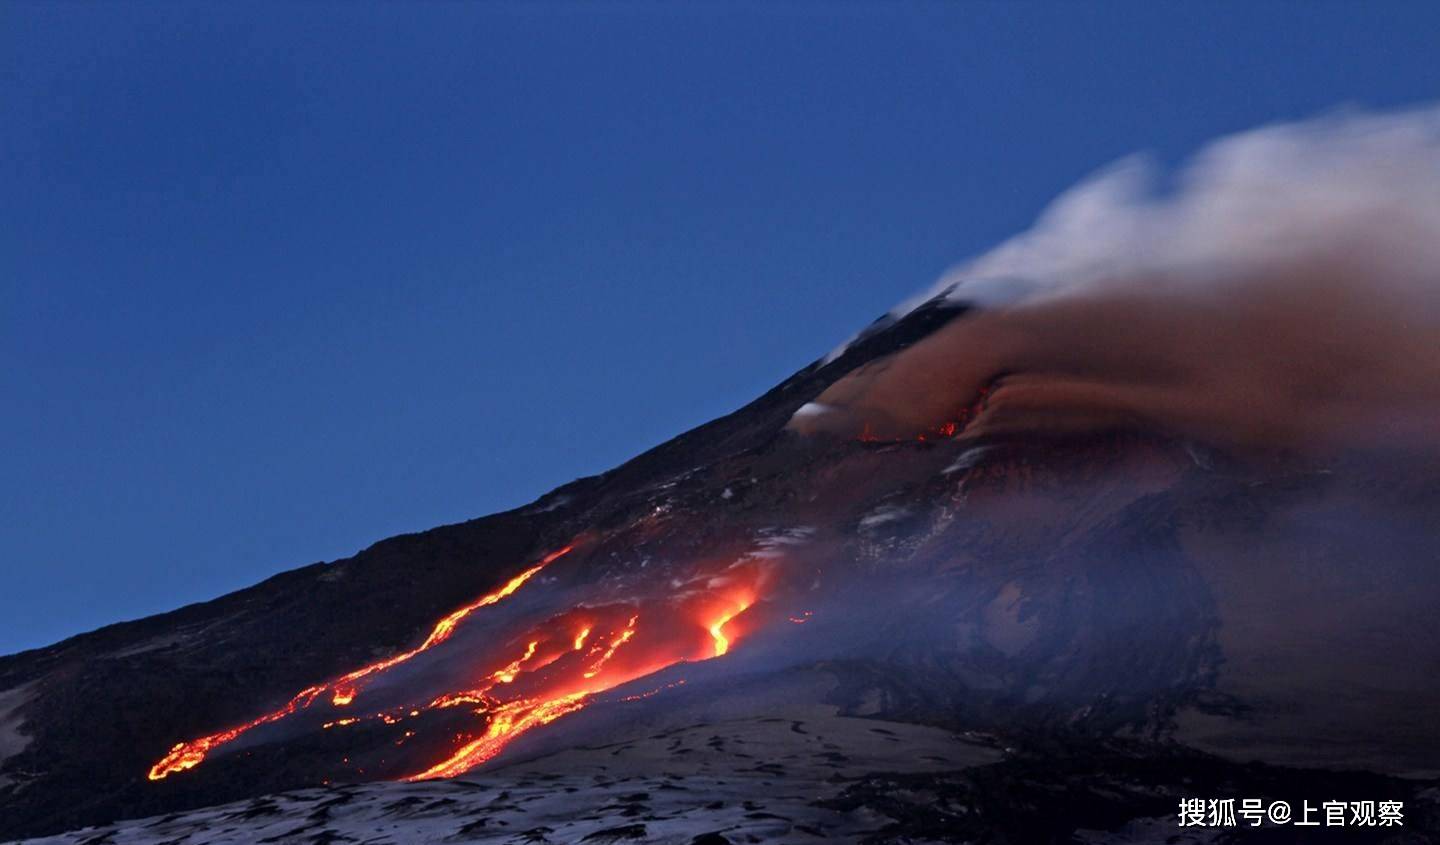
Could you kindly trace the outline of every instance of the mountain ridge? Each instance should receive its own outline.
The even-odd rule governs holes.
[[[0,659],[0,694],[14,696],[26,745],[0,759],[0,836],[36,835],[334,783],[411,779],[432,770],[484,772],[571,748],[632,739],[623,726],[643,716],[660,731],[727,718],[767,719],[786,707],[823,706],[840,715],[936,726],[1032,755],[1123,739],[1136,766],[1174,746],[1240,764],[1253,745],[1264,764],[1426,775],[1423,764],[1440,741],[1416,715],[1440,700],[1437,685],[1393,657],[1399,643],[1432,642],[1433,559],[1421,525],[1440,514],[1440,473],[1424,456],[1397,461],[1366,454],[1328,462],[1204,443],[1136,418],[1089,416],[1086,430],[1034,413],[1035,428],[1017,429],[1009,376],[994,375],[976,396],[954,395],[951,414],[911,438],[796,431],[797,412],[852,373],[881,379],[942,328],[962,340],[976,308],[939,297],[899,318],[883,317],[831,359],[810,364],[749,404],[652,448],[610,471],[566,484],[521,508],[379,541],[351,558],[292,570],[219,598]],[[151,768],[186,743],[199,743],[183,767]],[[1276,606],[1247,587],[1253,581],[1284,601]],[[985,428],[998,407],[1011,425]],[[1278,655],[1295,665],[1276,674]]]

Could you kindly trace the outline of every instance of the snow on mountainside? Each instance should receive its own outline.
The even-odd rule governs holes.
[[[356,784],[294,791],[193,812],[164,816],[31,841],[32,845],[71,845],[102,841],[111,845],[151,845],[177,841],[235,845],[274,841],[391,843],[660,841],[685,842],[710,833],[710,842],[772,841],[787,836],[817,842],[853,838],[884,823],[883,817],[827,809],[821,802],[838,797],[844,781],[872,770],[926,772],[994,762],[999,752],[938,729],[829,715],[826,708],[805,708],[765,718],[694,724],[598,746],[577,748],[463,779],[412,784]]]
[[[1437,842],[1440,750],[1440,569],[1432,527],[1440,523],[1440,295],[1439,116],[1424,114],[1264,129],[1208,151],[1173,198],[1144,198],[1124,171],[1065,199],[1033,232],[948,279],[939,293],[901,308],[745,407],[522,509],[383,541],[349,559],[302,568],[225,597],[0,659],[0,838],[54,836],[67,843],[490,841],[573,842],[1185,842],[1168,823],[1180,799],[1206,797],[1404,800],[1405,828],[1344,831],[1345,842]],[[1272,841],[1290,831],[1231,831],[1234,841]]]

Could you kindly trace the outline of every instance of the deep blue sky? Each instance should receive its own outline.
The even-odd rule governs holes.
[[[1025,227],[1047,200],[1097,166],[1138,149],[1172,161],[1217,135],[1350,103],[1382,108],[1440,97],[1439,9],[1345,3],[744,6],[38,4],[0,5],[0,653],[217,595],[290,567],[348,555],[378,539],[519,505],[569,479],[601,470],[752,398],[960,260]]]

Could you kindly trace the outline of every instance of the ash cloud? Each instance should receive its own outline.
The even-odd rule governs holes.
[[[909,437],[933,429],[976,403],[983,387],[995,388],[967,433],[1071,429],[1140,422],[1223,445],[1325,450],[1345,446],[1398,445],[1440,448],[1440,155],[1440,107],[1391,114],[1344,113],[1300,123],[1266,127],[1217,141],[1182,166],[1165,189],[1158,169],[1139,157],[1120,162],[1058,198],[1029,231],[947,274],[931,291],[897,308],[895,317],[936,296],[978,308],[904,351],[851,373],[816,399],[821,412],[798,415],[790,426],[798,431]]]

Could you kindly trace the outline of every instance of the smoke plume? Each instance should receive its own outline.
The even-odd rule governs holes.
[[[796,430],[897,438],[918,436],[960,417],[968,434],[1021,430],[1062,430],[1139,422],[1222,445],[1324,450],[1345,446],[1399,445],[1440,448],[1440,121],[1440,107],[1386,115],[1351,113],[1259,129],[1217,141],[1186,163],[1165,186],[1156,168],[1140,159],[1124,160],[1058,198],[1031,230],[947,274],[932,290],[895,310],[896,318],[932,298],[977,308],[908,349],[846,375],[791,423]]]

